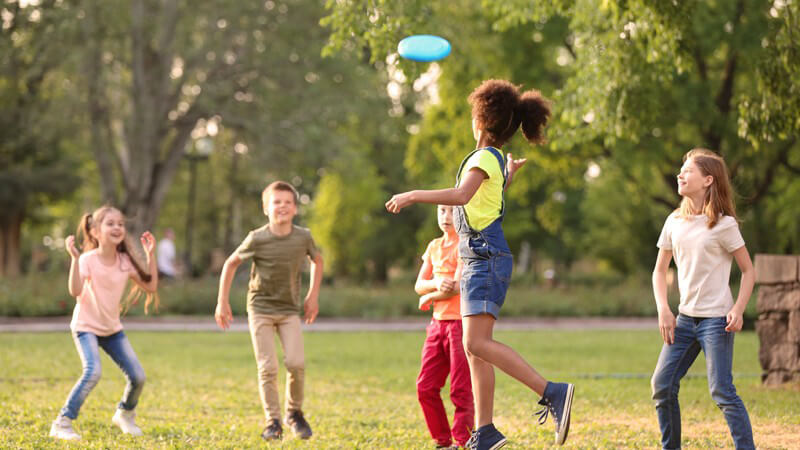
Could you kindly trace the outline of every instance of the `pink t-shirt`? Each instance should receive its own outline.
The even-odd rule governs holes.
[[[116,262],[112,265],[106,265],[100,260],[98,248],[82,254],[78,261],[80,275],[85,279],[81,294],[77,298],[70,327],[73,332],[81,331],[90,332],[99,336],[107,336],[118,332],[123,329],[120,319],[120,302],[131,273],[136,271],[127,255],[118,253]]]

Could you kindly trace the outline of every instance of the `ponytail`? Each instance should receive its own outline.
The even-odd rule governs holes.
[[[546,138],[544,135],[545,128],[551,115],[550,102],[542,96],[540,92],[536,90],[530,90],[523,93],[515,110],[515,115],[519,116],[524,137],[532,144],[542,144],[546,142]]]
[[[471,93],[468,99],[472,106],[472,116],[478,122],[480,129],[488,134],[491,140],[498,145],[502,145],[511,139],[521,125],[525,138],[532,144],[541,144],[545,142],[544,130],[551,115],[551,109],[550,102],[542,96],[539,91],[532,89],[520,94],[518,87],[507,81],[490,79],[485,81]]]
[[[83,253],[99,247],[99,243],[95,237],[91,233],[91,229],[93,226],[94,221],[93,214],[85,213],[80,220],[76,232],[77,239],[79,243],[79,247]]]
[[[151,303],[157,313],[160,303],[160,299],[157,293],[152,293],[145,291],[134,283],[121,305],[121,310],[123,315],[127,313],[131,306],[135,304],[142,295],[146,296],[144,307],[145,314],[149,314],[149,308]],[[144,265],[138,255],[130,250],[136,248],[132,244],[130,238],[126,235],[125,239],[117,246],[117,252],[128,255],[128,258],[141,279],[145,282],[151,281],[153,275],[144,270]]]

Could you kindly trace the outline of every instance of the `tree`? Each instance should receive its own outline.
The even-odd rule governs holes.
[[[67,35],[69,8],[59,2],[47,1],[39,5],[30,4],[24,7],[18,2],[7,2],[0,10],[2,22],[0,29],[0,187],[0,276],[17,276],[20,271],[21,228],[24,221],[37,207],[49,201],[69,195],[78,184],[75,158],[68,156],[70,146],[68,136],[76,132],[63,117],[70,117],[68,107],[64,105],[65,92],[72,88],[71,81],[63,76],[64,45],[62,39]]]
[[[725,156],[743,200],[739,202],[745,222],[743,230],[752,251],[800,251],[800,237],[783,212],[796,203],[798,159],[797,63],[796,3],[770,3],[745,0],[733,2],[555,1],[534,4],[521,0],[507,2],[455,3],[357,1],[329,2],[330,14],[326,21],[333,29],[330,52],[345,45],[370,48],[373,58],[381,59],[403,35],[434,29],[454,42],[454,53],[442,63],[444,73],[441,88],[444,106],[427,109],[420,133],[428,147],[448,153],[468,139],[447,123],[454,119],[467,120],[466,107],[445,96],[461,98],[483,78],[504,76],[524,85],[556,85],[548,94],[554,102],[554,119],[549,131],[551,145],[536,149],[530,156],[537,165],[536,178],[555,180],[595,204],[587,205],[571,232],[586,230],[586,239],[562,238],[574,252],[584,249],[602,257],[611,244],[596,232],[600,224],[628,237],[628,246],[613,250],[629,254],[615,259],[620,270],[635,271],[652,264],[651,248],[664,215],[678,204],[675,175],[682,154],[694,147],[709,147]],[[522,221],[532,224],[570,215],[564,210],[554,217],[552,200],[533,191],[523,193],[537,212]],[[611,182],[589,182],[583,179],[587,166],[604,169],[595,178],[622,177],[617,184],[631,187],[594,195],[590,191],[616,185]],[[562,35],[541,31],[560,22],[567,24]],[[426,160],[417,153],[412,139],[409,164]],[[535,70],[556,61],[556,70]],[[596,214],[610,210],[609,222]],[[780,241],[770,238],[774,233],[789,237]],[[640,213],[641,220],[623,221]],[[557,227],[549,227],[554,234],[563,234]]]

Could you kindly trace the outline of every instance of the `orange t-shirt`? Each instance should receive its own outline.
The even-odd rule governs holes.
[[[453,242],[445,245],[444,235],[431,241],[422,257],[423,261],[429,261],[433,269],[433,279],[444,277],[453,278],[455,274],[459,259],[458,252],[458,241]],[[433,317],[438,320],[461,320],[460,307],[460,294],[456,294],[446,299],[438,300],[433,303]]]

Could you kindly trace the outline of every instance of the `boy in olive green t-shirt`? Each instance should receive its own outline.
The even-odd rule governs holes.
[[[311,438],[312,432],[302,413],[304,374],[304,351],[299,313],[303,310],[306,323],[312,323],[318,312],[318,296],[322,275],[323,260],[308,229],[295,226],[292,222],[297,212],[297,191],[288,183],[277,181],[267,186],[262,195],[264,213],[270,218],[268,224],[252,231],[226,261],[222,270],[215,319],[220,328],[227,329],[233,320],[229,299],[229,292],[236,269],[246,259],[253,258],[247,297],[248,322],[258,368],[260,395],[268,423],[261,435],[265,440],[282,439],[281,415],[277,382],[278,362],[274,342],[274,332],[278,333],[282,344],[287,375],[286,423],[299,438]],[[311,283],[304,301],[300,302],[301,272],[306,259],[311,260]]]

